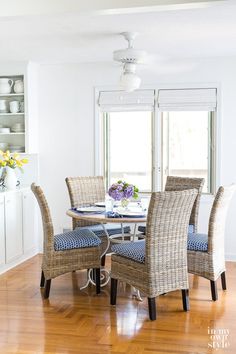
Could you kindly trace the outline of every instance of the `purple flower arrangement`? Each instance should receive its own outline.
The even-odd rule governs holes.
[[[137,199],[139,190],[138,189],[135,185],[130,184],[124,181],[119,180],[117,183],[112,184],[108,191],[109,196],[113,198],[114,200],[119,201],[125,198],[125,199],[129,199],[132,198]]]

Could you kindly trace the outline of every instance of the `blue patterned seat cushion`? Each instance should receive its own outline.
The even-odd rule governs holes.
[[[208,235],[204,234],[199,234],[189,233],[188,236],[187,248],[188,250],[197,251],[207,252],[208,248]]]
[[[131,259],[140,263],[145,263],[145,240],[141,240],[141,241],[132,242],[128,243],[116,244],[111,247],[112,252],[116,253],[118,255]],[[188,240],[187,249],[190,250],[206,252],[208,247],[208,236],[205,234],[197,234],[189,233],[188,236]]]
[[[98,225],[94,225],[81,227],[77,228],[80,230],[86,229],[90,230],[95,233],[96,236],[100,237],[105,235],[103,228],[101,224],[96,224]],[[121,234],[122,232],[122,231],[121,227],[116,224],[110,223],[106,224],[105,223],[105,227],[110,237],[112,235]],[[129,233],[131,230],[129,226],[124,226],[123,229],[124,229],[124,233]]]
[[[140,240],[142,241],[138,241],[127,243],[116,244],[111,247],[112,252],[116,253],[118,255],[131,259],[140,263],[145,263],[145,240]]]
[[[138,227],[138,231],[139,231],[145,234],[146,230],[146,226],[141,225]],[[190,224],[189,226],[188,233],[193,233],[194,231],[194,225]]]
[[[54,236],[54,247],[55,251],[60,251],[79,248],[95,247],[100,245],[101,244],[101,240],[91,231],[86,229],[82,230],[76,229],[76,230],[60,234]]]

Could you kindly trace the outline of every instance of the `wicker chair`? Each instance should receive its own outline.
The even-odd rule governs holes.
[[[215,197],[210,216],[208,230],[208,234],[189,234],[188,239],[188,269],[189,273],[198,275],[210,280],[211,288],[212,300],[215,301],[218,299],[217,286],[217,280],[221,275],[222,289],[226,290],[225,266],[224,247],[224,232],[227,213],[230,201],[236,189],[236,185],[233,185],[225,187],[220,187]]]
[[[188,191],[168,192],[162,192],[152,193],[147,219],[146,240],[138,241],[126,244],[121,244],[112,246],[112,250],[116,253],[111,256],[111,305],[116,305],[117,281],[119,280],[123,281],[135,287],[148,297],[149,315],[151,320],[156,320],[156,314],[155,297],[164,293],[181,289],[182,293],[183,307],[186,312],[189,308],[188,293],[187,244],[188,223],[193,204],[197,195],[197,190],[186,190]]]
[[[44,291],[44,297],[46,300],[49,296],[51,283],[51,279],[63,274],[77,270],[93,268],[96,274],[96,293],[100,294],[100,247],[101,241],[93,232],[88,230],[67,232],[63,234],[54,235],[53,225],[50,212],[47,201],[41,188],[41,187],[33,183],[31,188],[38,202],[41,212],[44,236],[43,251],[42,270],[40,286],[45,288]]]
[[[190,225],[189,231],[193,232],[197,232],[198,220],[200,201],[202,190],[204,183],[204,178],[188,178],[182,177],[168,176],[166,181],[165,190],[166,191],[178,191],[190,189],[197,189],[198,193],[192,209],[191,216],[190,214],[189,227]]]
[[[202,190],[204,183],[204,179],[202,178],[191,178],[183,177],[167,176],[166,184],[165,187],[165,191],[180,191],[190,189],[196,189],[198,190],[198,194],[194,203],[189,222],[189,232],[197,232],[198,220],[199,209],[200,201]],[[145,234],[146,227],[144,226],[139,226],[138,230],[144,234]]]
[[[71,205],[72,208],[82,206],[94,204],[96,202],[105,201],[105,193],[104,180],[102,176],[91,176],[89,177],[68,177],[65,179],[69,194]],[[73,218],[72,221],[72,225],[73,229],[80,227],[86,228],[92,230],[95,234],[101,238],[102,244],[102,250],[105,250],[107,243],[107,239],[104,233],[102,226],[89,221],[77,220]],[[116,225],[111,223],[112,224],[106,224],[106,229],[109,235],[114,235],[122,233],[122,229]],[[130,227],[125,225],[124,230],[125,234],[130,232]],[[105,255],[102,260],[102,265],[105,265]]]

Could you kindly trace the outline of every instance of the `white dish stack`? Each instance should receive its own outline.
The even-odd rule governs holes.
[[[20,145],[9,145],[8,148],[8,150],[12,153],[18,152],[21,153],[25,151],[25,147]]]
[[[22,123],[16,123],[12,125],[11,130],[12,132],[16,133],[20,133],[25,131],[24,124]]]

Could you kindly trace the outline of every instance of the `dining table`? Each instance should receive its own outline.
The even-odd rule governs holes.
[[[111,241],[114,243],[121,242],[134,242],[137,234],[137,228],[138,224],[142,223],[146,223],[147,219],[147,213],[142,211],[138,212],[127,211],[127,210],[111,213],[106,213],[105,210],[100,212],[86,212],[86,208],[82,213],[78,207],[78,209],[72,208],[74,209],[69,209],[66,213],[68,216],[81,221],[81,220],[97,224],[101,224],[105,235],[107,244],[105,250],[101,255],[101,259],[105,255],[108,250],[110,246]],[[106,224],[112,224],[119,223],[121,226],[122,234],[110,236],[106,228]],[[107,285],[110,279],[110,272],[103,267],[101,270],[101,287]],[[129,224],[134,226],[133,233],[129,234],[130,236],[130,240],[126,241],[123,229],[123,224]],[[95,283],[92,274],[92,268],[88,272],[88,278],[86,283],[81,289],[86,288],[90,283],[95,285]],[[140,297],[138,293],[137,298]],[[114,217],[111,217],[113,213]]]

